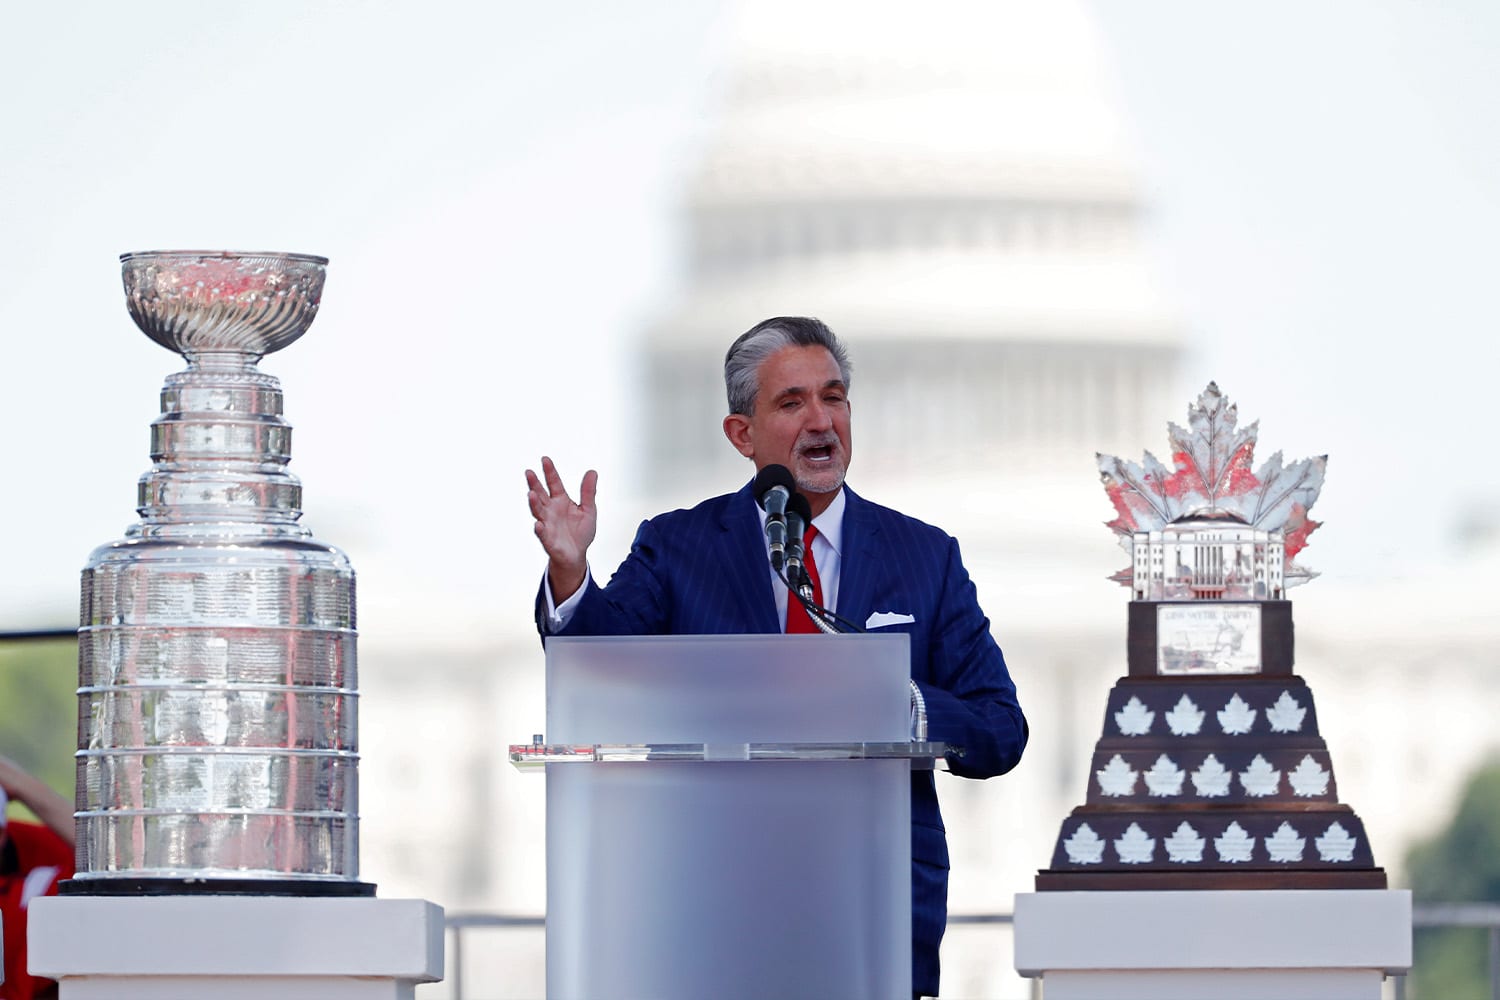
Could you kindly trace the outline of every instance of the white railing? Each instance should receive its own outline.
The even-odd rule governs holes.
[[[1420,904],[1413,907],[1413,926],[1418,929],[1439,928],[1473,928],[1487,930],[1489,963],[1489,1000],[1500,1000],[1500,904],[1473,903],[1469,904]],[[512,915],[493,913],[454,913],[446,918],[448,949],[446,967],[447,984],[452,1000],[489,1000],[468,992],[465,981],[465,958],[466,936],[472,930],[543,930],[546,918],[539,915]],[[951,914],[947,924],[953,932],[996,924],[1009,930],[1014,916],[1009,913]],[[1392,977],[1391,984],[1395,1000],[1407,1000],[1406,977]],[[1030,980],[1027,989],[1030,1000],[1038,1000],[1041,996],[1040,980]]]
[[[1413,906],[1413,925],[1415,929],[1458,928],[1486,929],[1488,942],[1488,995],[1491,1000],[1500,1000],[1500,904],[1488,903],[1460,903],[1456,904],[1419,904]],[[1406,981],[1404,977],[1396,979],[1395,1000],[1406,1000]]]
[[[948,921],[949,933],[945,944],[945,982],[950,981],[951,974],[968,972],[991,984],[1002,978],[1006,983],[975,994],[981,996],[1002,997],[1006,1000],[1039,1000],[1041,993],[1040,981],[1022,980],[1011,970],[1009,946],[996,950],[993,940],[975,941],[974,949],[962,949],[960,939],[970,933],[982,932],[987,925],[1008,936],[1014,919],[1010,913],[983,914],[950,914]],[[494,1000],[492,992],[476,988],[465,976],[473,966],[466,957],[470,933],[476,931],[542,931],[546,925],[544,916],[474,912],[450,914],[446,919],[447,933],[446,996],[454,1000]],[[957,945],[973,961],[950,963],[946,950]],[[522,996],[528,994],[513,991],[511,995]]]

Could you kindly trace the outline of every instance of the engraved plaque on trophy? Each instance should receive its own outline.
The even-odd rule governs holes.
[[[1156,625],[1158,658],[1156,671],[1159,675],[1234,674],[1258,673],[1262,671],[1261,610],[1258,604],[1215,603],[1192,606],[1158,604]]]
[[[1285,464],[1280,453],[1253,469],[1258,424],[1239,430],[1236,410],[1211,382],[1189,411],[1189,428],[1170,425],[1171,467],[1147,453],[1142,465],[1100,455],[1100,476],[1118,516],[1109,523],[1132,558],[1130,565],[1112,578],[1130,588],[1126,674],[1109,694],[1102,737],[1095,745],[1087,801],[1063,822],[1050,868],[1037,873],[1037,889],[1384,888],[1386,874],[1374,865],[1361,821],[1337,796],[1329,752],[1318,731],[1311,690],[1293,671],[1293,626],[1285,589],[1317,575],[1293,562],[1318,524],[1307,517],[1325,478],[1326,456]]]
[[[123,281],[130,315],[151,339],[185,357],[187,369],[168,376],[161,392],[161,415],[151,424],[151,467],[139,480],[139,520],[121,540],[96,548],[82,571],[77,774],[77,874],[64,891],[83,894],[216,893],[370,895],[374,886],[358,881],[356,620],[353,570],[343,553],[318,541],[300,524],[301,486],[287,470],[291,439],[278,380],[257,370],[261,357],[289,345],[307,330],[322,300],[326,258],[294,254],[167,251],[123,255]]]

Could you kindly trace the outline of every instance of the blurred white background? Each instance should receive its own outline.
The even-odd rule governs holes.
[[[288,250],[331,257],[323,307],[307,338],[261,364],[283,381],[309,527],[349,553],[359,571],[364,692],[365,873],[387,893],[424,895],[451,906],[540,910],[535,855],[495,846],[540,839],[539,783],[518,790],[498,754],[540,726],[540,653],[530,635],[531,598],[543,563],[525,509],[522,470],[550,453],[570,479],[598,467],[604,516],[595,568],[612,568],[641,516],[698,498],[651,496],[640,423],[642,338],[691,288],[683,224],[690,177],[712,143],[746,38],[774,36],[855,58],[863,39],[921,35],[928,58],[946,30],[965,61],[1026,51],[1024,4],[1003,3],[931,13],[919,7],[716,3],[268,3],[27,4],[7,10],[0,59],[0,321],[10,346],[2,403],[7,543],[0,583],[5,628],[72,624],[84,557],[130,524],[161,378],[182,364],[137,333],[123,309],[117,254],[163,248]],[[1113,3],[1060,4],[1101,91],[1118,115],[1122,161],[1137,177],[1148,261],[1177,321],[1174,393],[1134,452],[1165,449],[1164,431],[1211,378],[1262,427],[1260,457],[1332,456],[1307,563],[1324,577],[1296,593],[1303,669],[1315,689],[1344,799],[1367,817],[1379,861],[1396,867],[1408,838],[1441,825],[1453,788],[1488,745],[1494,572],[1500,565],[1500,469],[1489,452],[1497,362],[1496,233],[1500,231],[1500,7],[1477,0],[1437,5],[1378,0],[1231,7],[1172,0]],[[1051,835],[1068,803],[1081,804],[1093,729],[1069,733],[1072,751],[1038,749],[1041,762],[1060,760],[1045,811],[968,835],[1006,848],[1017,824]],[[1098,506],[1075,525],[1078,540],[1118,565],[1089,449],[1079,449],[1076,477]],[[1087,573],[1078,582],[1094,626],[1123,638],[1125,592]],[[987,576],[981,589],[1005,645],[1007,594],[1027,586],[1021,564]],[[1092,719],[1122,661],[1086,664],[1102,682],[1070,695]],[[1001,909],[1025,883],[1006,875],[978,905]],[[701,334],[718,351],[759,315]],[[980,114],[958,125],[981,136],[1005,117]],[[850,481],[881,444],[863,437]],[[825,315],[856,352],[862,332]],[[1021,873],[1047,863],[1027,853],[1007,863]],[[942,524],[945,497],[928,493],[924,506]],[[396,744],[423,749],[436,764],[414,763]],[[1028,665],[1011,657],[1025,697]]]
[[[1,588],[11,622],[72,619],[74,568],[129,523],[161,376],[181,365],[133,330],[119,294],[116,255],[129,250],[190,247],[298,250],[332,258],[324,308],[307,339],[262,366],[283,380],[313,529],[352,552],[365,575],[364,600],[400,608],[393,594],[457,576],[478,605],[499,608],[530,593],[530,569],[493,573],[494,563],[531,557],[519,472],[543,450],[610,474],[633,454],[619,414],[632,389],[620,370],[643,323],[666,302],[681,267],[674,230],[680,185],[713,119],[735,22],[727,5],[697,1],[622,8],[611,4],[335,3],[23,5],[7,13],[0,108],[0,318],[12,341],[5,405],[9,520],[28,525],[11,536]],[[1500,474],[1482,449],[1497,359],[1494,234],[1500,230],[1497,52],[1500,14],[1486,2],[1269,4],[1251,10],[1152,0],[1085,6],[1097,24],[1144,183],[1152,250],[1187,328],[1183,402],[1210,378],[1268,423],[1286,454],[1331,453],[1331,478],[1311,562],[1327,575],[1404,573],[1493,527]],[[376,575],[385,564],[429,567],[420,574]]]

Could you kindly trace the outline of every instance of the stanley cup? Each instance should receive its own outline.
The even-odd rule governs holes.
[[[301,487],[287,469],[291,437],[278,380],[257,370],[259,359],[299,339],[316,315],[324,282],[326,258],[291,254],[168,251],[122,255],[123,281],[130,315],[149,338],[187,358],[187,368],[167,377],[151,433],[152,468],[139,481],[139,518],[122,539],[96,548],[82,572],[77,803],[77,874],[67,891],[86,894],[205,892],[362,895],[374,888],[358,881],[355,584],[348,558],[300,526]]]

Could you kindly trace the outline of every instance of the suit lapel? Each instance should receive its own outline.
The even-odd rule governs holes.
[[[846,503],[843,528],[843,539],[837,613],[862,625],[870,612],[876,580],[876,572],[880,564],[878,558],[878,544],[879,524],[870,505],[845,486]]]
[[[729,590],[732,605],[744,609],[745,617],[755,631],[769,633],[781,632],[781,624],[777,619],[775,598],[772,590],[765,543],[758,527],[755,502],[751,495],[751,484],[747,484],[724,505],[720,519],[720,535],[717,541],[721,551],[721,565],[726,568],[723,578]]]

